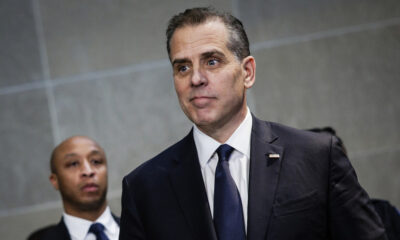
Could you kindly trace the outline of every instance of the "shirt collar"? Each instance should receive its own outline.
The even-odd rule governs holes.
[[[246,116],[246,117],[226,142],[228,144],[238,151],[245,155],[249,159],[250,157],[250,141],[252,125],[252,117],[250,113],[248,106]],[[194,124],[193,131],[193,135],[198,155],[200,166],[203,168],[208,161],[212,156],[216,150],[221,144],[217,141],[204,133]]]
[[[232,147],[237,151],[241,152],[243,154],[248,158],[246,159],[250,159],[250,141],[251,137],[252,121],[252,117],[248,108],[247,107],[247,111],[245,119],[243,121],[231,136],[226,142],[226,144],[230,145]]]
[[[68,214],[64,212],[63,215],[63,219],[68,230],[71,236],[72,235],[78,239],[83,239],[85,238],[92,223],[97,222],[103,224],[105,228],[105,231],[107,231],[111,233],[115,233],[117,230],[117,226],[112,215],[109,207],[107,206],[105,210],[100,216],[100,217],[93,222],[88,220],[73,216]]]

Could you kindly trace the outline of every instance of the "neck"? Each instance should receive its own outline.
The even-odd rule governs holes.
[[[247,105],[244,105],[244,106],[233,118],[227,119],[226,123],[222,124],[219,126],[201,126],[197,125],[198,128],[207,135],[214,139],[220,143],[224,143],[230,138],[237,128],[238,128],[245,118],[247,113]]]
[[[97,219],[102,215],[105,210],[107,206],[107,204],[105,201],[99,208],[95,209],[85,210],[87,209],[83,210],[80,208],[74,207],[64,203],[64,211],[69,215],[84,219],[91,221],[95,221]]]

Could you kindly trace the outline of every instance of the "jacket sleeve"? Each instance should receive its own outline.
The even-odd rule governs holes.
[[[122,206],[120,230],[119,240],[146,240],[144,229],[140,218],[137,209],[134,197],[134,190],[129,184],[127,177],[124,177],[122,184],[123,185],[122,198]]]
[[[367,193],[359,184],[355,171],[336,137],[331,137],[329,173],[329,205],[330,231],[332,239],[339,240],[387,240],[384,227],[379,216],[374,209]]]

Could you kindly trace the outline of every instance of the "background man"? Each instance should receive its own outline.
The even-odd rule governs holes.
[[[107,185],[107,162],[104,150],[94,141],[87,137],[79,136],[75,136],[67,139],[57,146],[53,151],[51,155],[50,165],[51,169],[50,181],[56,190],[59,190],[62,198],[64,210],[63,216],[61,220],[58,224],[41,229],[33,233],[28,239],[41,239],[45,240],[49,239],[93,240],[95,239],[108,240],[118,239],[119,231],[119,219],[112,215],[106,201]]]
[[[369,197],[359,184],[353,168],[339,146],[336,138],[294,129],[274,123],[261,121],[251,114],[246,104],[246,90],[254,85],[256,65],[255,60],[250,54],[248,39],[240,21],[229,14],[222,14],[207,8],[195,8],[176,15],[169,22],[167,33],[167,48],[173,71],[175,87],[182,110],[194,124],[192,131],[183,139],[127,175],[123,181],[121,228],[120,239],[215,239],[224,240],[247,239],[341,239],[387,239],[380,220],[370,203]]]

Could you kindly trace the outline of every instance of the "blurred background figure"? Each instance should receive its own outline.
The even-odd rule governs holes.
[[[119,219],[112,214],[106,200],[107,188],[107,160],[104,150],[93,140],[87,137],[79,136],[75,136],[67,139],[57,146],[51,154],[50,165],[51,170],[50,181],[54,188],[60,192],[63,204],[64,210],[63,216],[58,224],[46,227],[38,230],[31,234],[27,239],[31,240],[76,239],[92,240],[90,239],[113,240],[118,239],[119,233]]]
[[[387,200],[377,199],[371,199],[373,206],[374,206],[376,211],[380,216],[385,228],[386,228],[386,232],[388,239],[389,240],[396,240],[400,239],[400,214],[399,210],[388,201]]]

